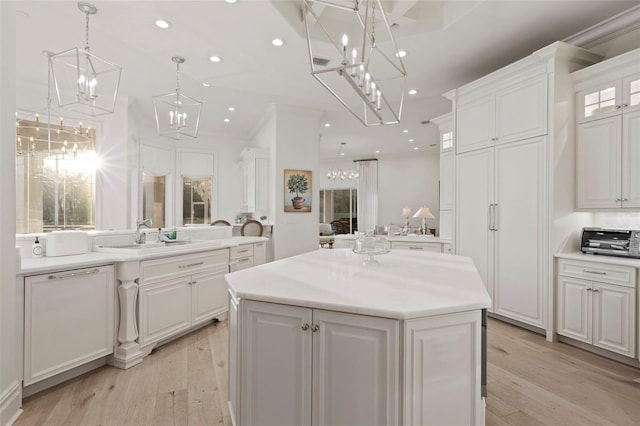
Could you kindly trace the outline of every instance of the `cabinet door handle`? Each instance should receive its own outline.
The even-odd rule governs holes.
[[[198,263],[194,263],[185,265],[179,265],[179,269],[182,269],[197,266],[202,265],[205,263],[203,262],[196,262]]]
[[[623,108],[628,107],[628,104],[622,104],[622,106]]]
[[[590,288],[586,288],[586,291],[594,291]]]
[[[497,225],[498,203],[494,203],[493,222],[493,229],[494,231],[498,231]]]
[[[301,326],[301,330],[304,331],[308,330],[309,329],[309,325],[310,324],[306,323],[305,324]]]
[[[197,281],[192,281],[191,280],[190,285],[194,285],[197,284]]]
[[[312,332],[316,332],[319,331],[319,327],[320,329],[319,325],[313,325],[311,328]]]
[[[79,276],[90,275],[95,274],[100,272],[100,270],[98,269],[92,269],[94,270],[79,272],[75,272],[67,274],[55,275],[49,275],[48,278],[50,280],[54,280],[67,278]]]
[[[591,291],[595,292],[599,292],[599,289],[594,289]]]
[[[602,271],[595,271],[591,270],[583,269],[583,272],[588,273],[596,274],[601,275],[607,275],[607,273]]]
[[[624,202],[625,201],[629,201],[628,198],[623,198],[620,200]]]
[[[616,198],[615,201],[615,202],[619,202],[622,200],[620,198]]]
[[[493,213],[493,204],[489,204],[488,211],[488,229],[492,231],[494,230],[493,227],[493,219],[492,221]]]
[[[616,104],[615,109],[619,109],[623,106],[621,105],[617,105]]]

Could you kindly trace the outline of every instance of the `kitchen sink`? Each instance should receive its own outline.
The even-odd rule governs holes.
[[[207,247],[214,248],[223,244],[219,241],[213,240],[201,240],[193,241],[177,240],[179,241],[153,242],[142,244],[134,244],[114,246],[96,246],[93,251],[97,252],[112,253],[137,255],[153,253],[160,253],[187,250],[192,248]]]

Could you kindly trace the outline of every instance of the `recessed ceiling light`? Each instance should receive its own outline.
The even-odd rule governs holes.
[[[405,57],[407,54],[407,52],[403,50],[399,50],[397,53],[397,56],[401,58]]]
[[[221,58],[217,56],[211,56],[209,59],[211,62],[218,63],[221,61]]]
[[[325,122],[324,127],[331,127],[331,124],[330,123],[326,123]]]
[[[376,150],[375,153],[378,154],[380,153],[380,150]]]
[[[155,21],[155,25],[160,28],[162,29],[166,29],[170,27],[171,25],[168,21],[161,19],[159,19]]]
[[[344,153],[340,153],[340,156],[344,156],[346,154]]]
[[[403,133],[407,133],[410,131],[408,129],[404,129],[403,132]]]
[[[225,0],[225,2],[230,3],[231,3],[231,4],[236,2],[238,0]]]
[[[203,81],[202,86],[206,87],[210,87],[210,83],[204,82]]]
[[[420,148],[416,146],[417,147],[412,148],[415,150],[418,150]]]
[[[233,111],[231,112],[235,111],[235,108],[234,107],[230,107],[229,106],[228,111]]]
[[[412,89],[408,91],[409,96],[410,95],[414,95],[418,93],[418,91],[416,89]]]
[[[278,38],[274,38],[271,43],[272,43],[273,46],[279,47],[284,45],[284,41],[282,39]]]
[[[414,139],[412,138],[408,140],[410,141],[408,142],[414,142]]]
[[[225,118],[224,121],[225,123],[229,123],[230,121],[230,119],[229,118]]]

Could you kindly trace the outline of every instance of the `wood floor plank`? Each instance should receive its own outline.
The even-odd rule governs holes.
[[[18,426],[48,425],[74,426],[97,425],[110,426],[183,425],[202,426],[231,424],[227,404],[228,394],[227,367],[228,324],[224,321],[216,326],[210,325],[156,349],[140,364],[128,370],[104,367],[25,399],[23,406],[24,412],[17,422]],[[640,370],[561,343],[548,343],[543,336],[490,318],[488,338],[488,391],[486,421],[487,426],[524,425],[640,425],[640,383],[633,381],[640,377]]]

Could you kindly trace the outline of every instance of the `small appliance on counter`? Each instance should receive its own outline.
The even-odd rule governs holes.
[[[586,253],[633,258],[640,258],[640,230],[622,229],[591,227],[586,227],[582,229],[581,246],[581,252]]]

